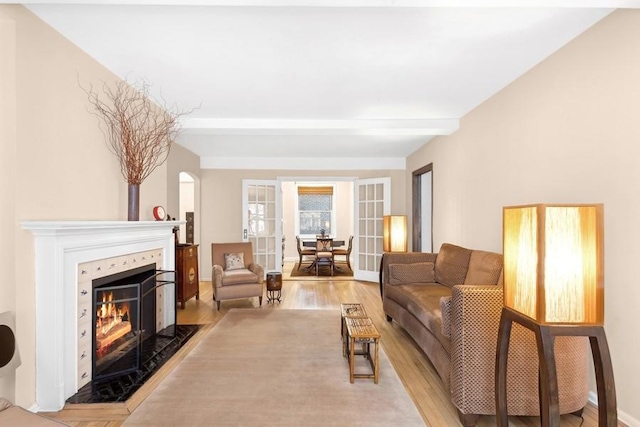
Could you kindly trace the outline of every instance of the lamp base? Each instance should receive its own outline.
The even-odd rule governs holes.
[[[503,307],[499,327],[495,376],[496,404],[496,415],[498,427],[508,427],[507,396],[507,364],[510,335],[513,322],[517,322],[535,333],[539,360],[539,392],[541,427],[560,427],[560,421],[557,376],[554,354],[554,340],[556,336],[589,336],[595,370],[598,399],[598,427],[617,427],[617,410],[614,380],[610,354],[603,326],[583,325],[546,325],[538,324],[532,319],[507,307]]]

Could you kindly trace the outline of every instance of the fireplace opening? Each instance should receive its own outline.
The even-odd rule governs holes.
[[[94,305],[93,316],[94,333],[93,340],[93,361],[92,380],[95,381],[138,370],[143,362],[140,349],[146,339],[156,334],[156,289],[157,285],[155,263],[93,280],[93,301]]]

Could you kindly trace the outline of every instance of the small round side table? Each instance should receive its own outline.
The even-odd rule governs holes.
[[[282,278],[282,273],[278,272],[268,272],[266,276],[267,294],[267,303],[274,303],[276,299],[280,304],[281,300]]]

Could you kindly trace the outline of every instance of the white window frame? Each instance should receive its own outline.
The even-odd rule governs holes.
[[[336,228],[337,223],[336,220],[336,193],[337,189],[335,183],[321,182],[300,182],[295,184],[295,234],[299,236],[303,239],[317,238],[315,234],[300,234],[300,222],[299,199],[298,187],[332,187],[333,191],[332,198],[331,224],[334,224],[331,235],[336,236],[338,232]]]

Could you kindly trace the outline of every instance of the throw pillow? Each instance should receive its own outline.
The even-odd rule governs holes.
[[[406,283],[431,283],[435,282],[434,263],[430,262],[418,262],[420,263],[398,264],[389,264],[389,284],[396,285]]]
[[[225,270],[232,270],[243,269],[245,268],[244,259],[244,253],[225,253]]]

